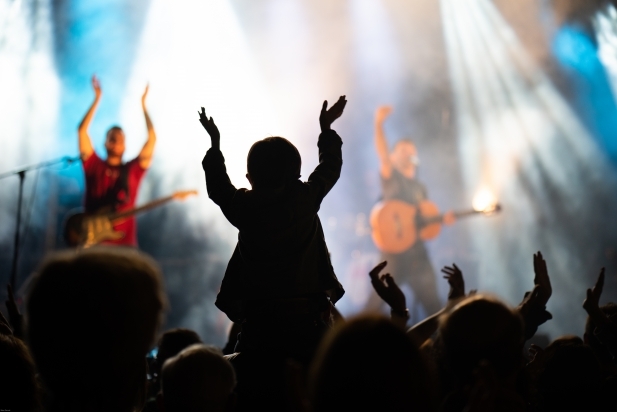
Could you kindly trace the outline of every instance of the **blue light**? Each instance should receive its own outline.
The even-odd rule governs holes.
[[[572,69],[588,77],[593,77],[599,70],[603,72],[603,67],[597,56],[598,51],[597,46],[590,36],[580,27],[573,25],[564,25],[557,33],[553,41],[552,47],[554,55],[557,59],[564,67]]]
[[[595,138],[614,163],[617,163],[617,140],[615,136],[617,129],[617,106],[606,70],[599,57],[597,44],[591,34],[578,25],[564,25],[557,33],[553,39],[552,50],[554,56],[563,69],[568,85],[571,90],[571,104],[580,117],[586,127]]]
[[[100,78],[103,89],[103,97],[95,118],[91,126],[90,134],[96,149],[102,150],[106,129],[119,121],[120,105],[125,92],[125,87],[133,65],[139,39],[147,13],[150,0],[131,1],[127,0],[71,0],[57,4],[53,14],[57,47],[55,58],[62,81],[60,127],[59,145],[63,154],[73,154],[77,152],[76,135],[77,126],[91,103],[94,96],[90,84],[90,78],[94,73]]]

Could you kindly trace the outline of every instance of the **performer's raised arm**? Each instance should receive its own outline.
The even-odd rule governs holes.
[[[90,124],[100,100],[101,94],[101,89],[100,84],[96,76],[92,76],[92,84],[95,94],[95,99],[88,111],[82,120],[78,128],[79,146],[79,150],[82,161],[86,161],[95,152],[88,132],[88,128]]]
[[[375,143],[380,162],[380,173],[382,177],[388,179],[392,173],[392,167],[388,145],[388,144],[383,127],[383,123],[393,110],[391,106],[380,106],[375,113]]]
[[[147,85],[144,92],[142,96],[142,106],[146,123],[148,133],[148,137],[146,142],[143,147],[138,157],[140,166],[144,169],[146,169],[150,167],[155,146],[156,142],[156,134],[152,123],[146,108],[146,98],[149,90],[149,86]]]

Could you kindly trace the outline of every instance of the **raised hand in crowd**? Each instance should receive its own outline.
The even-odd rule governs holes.
[[[601,295],[603,291],[605,276],[605,268],[602,268],[595,284],[593,288],[587,289],[585,301],[583,303],[583,307],[597,327],[598,326],[604,326],[607,324],[608,320],[607,316],[601,311],[599,303]]]
[[[539,292],[540,303],[546,304],[552,294],[552,289],[547,267],[546,262],[543,257],[541,252],[539,251],[533,256],[534,273],[535,275],[534,280],[534,284],[539,286]]]
[[[341,116],[347,103],[346,96],[342,95],[337,102],[328,109],[328,104],[327,100],[324,101],[322,107],[319,119],[321,130],[323,132],[330,130],[332,123]]]
[[[452,267],[446,266],[442,270],[450,286],[450,290],[448,298],[448,303],[444,308],[408,329],[407,334],[418,343],[421,344],[429,338],[437,329],[439,316],[450,309],[459,299],[465,297],[465,288],[463,274],[455,263]],[[392,320],[401,326],[405,325],[409,317],[405,296],[391,275],[387,273],[380,276],[380,272],[386,267],[388,261],[384,261],[373,268],[369,273],[372,285],[379,297],[390,306],[392,315]]]
[[[199,120],[202,125],[209,135],[211,139],[211,143],[212,147],[216,149],[220,149],[220,133],[212,117],[208,118],[205,112],[205,108],[201,106],[201,112],[198,111],[199,116]]]
[[[461,298],[465,296],[465,285],[463,276],[462,272],[454,262],[451,266],[446,266],[440,271],[444,274],[443,278],[447,280],[450,286],[450,289],[448,295],[448,300],[453,300]]]
[[[552,318],[552,314],[546,310],[546,305],[552,293],[552,290],[548,273],[546,262],[543,258],[541,252],[534,254],[533,260],[535,276],[534,277],[534,287],[532,291],[526,292],[522,302],[519,305],[517,309],[525,321],[525,340],[530,339],[535,333],[540,325]]]
[[[380,272],[386,267],[388,261],[383,261],[373,268],[369,273],[372,285],[379,297],[391,307],[392,319],[395,323],[405,326],[409,316],[405,296],[390,274],[386,273],[380,276]]]
[[[398,286],[391,275],[387,273],[380,275],[380,273],[387,265],[387,261],[383,261],[373,268],[369,273],[371,279],[371,283],[379,297],[385,301],[390,307],[394,311],[404,312],[406,309],[406,299],[404,294]]]
[[[439,323],[439,317],[453,308],[456,303],[466,296],[465,291],[465,286],[463,274],[459,267],[453,263],[452,266],[446,266],[440,271],[446,275],[442,277],[447,280],[450,286],[450,290],[448,296],[448,301],[444,308],[411,327],[407,332],[410,337],[420,344],[428,340],[437,330]]]
[[[582,306],[588,314],[591,321],[595,326],[595,330],[590,330],[589,333],[592,333],[595,337],[606,349],[613,357],[617,356],[617,324],[601,309],[599,302],[603,291],[605,276],[605,269],[602,268],[595,285],[592,289],[587,289],[587,296]]]

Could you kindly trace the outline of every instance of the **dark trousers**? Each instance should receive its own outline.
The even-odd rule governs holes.
[[[321,314],[314,314],[274,318],[251,318],[243,323],[236,347],[237,356],[231,362],[236,372],[237,382],[236,392],[238,397],[237,412],[262,410],[275,411],[292,411],[289,398],[289,362],[300,365],[303,370],[308,370],[312,358],[322,338],[331,326],[324,321]]]

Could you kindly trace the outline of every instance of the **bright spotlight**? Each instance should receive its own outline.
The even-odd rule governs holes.
[[[476,193],[473,199],[472,204],[473,209],[478,212],[482,212],[486,213],[495,210],[497,204],[497,200],[493,193],[487,188],[483,188]]]

